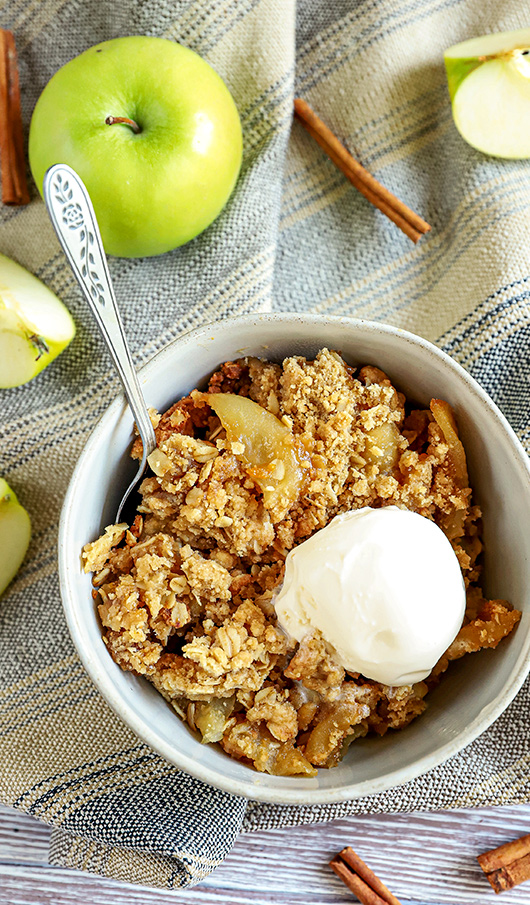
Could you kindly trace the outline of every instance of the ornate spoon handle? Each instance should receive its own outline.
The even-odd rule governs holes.
[[[43,192],[46,206],[59,240],[105,340],[117,369],[143,444],[143,456],[137,476],[128,489],[120,505],[117,516],[118,522],[125,501],[145,469],[147,456],[156,448],[156,439],[125,336],[109,272],[95,213],[85,185],[75,171],[65,164],[56,164],[49,169],[44,177]]]

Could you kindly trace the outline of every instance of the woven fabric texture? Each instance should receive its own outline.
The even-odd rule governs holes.
[[[155,260],[111,260],[110,267],[137,366],[186,328],[235,313],[276,310],[350,314],[396,324],[438,343],[473,373],[504,411],[524,443],[529,443],[530,264],[529,175],[527,162],[490,160],[464,144],[453,125],[442,60],[443,49],[466,37],[526,26],[527,15],[520,0],[301,0],[297,12],[294,0],[42,0],[33,4],[6,0],[2,24],[15,30],[19,51],[25,127],[41,89],[59,66],[95,42],[127,34],[150,34],[179,41],[202,54],[228,82],[241,114],[245,144],[243,169],[235,194],[215,224],[190,245]],[[57,243],[34,185],[29,207],[0,209],[0,249],[37,274],[69,306],[78,327],[76,339],[55,363],[30,384],[0,394],[0,468],[32,515],[33,537],[27,559],[0,607],[0,799],[53,825],[50,862],[119,879],[169,888],[196,883],[224,859],[239,831],[323,820],[351,813],[507,803],[530,800],[530,686],[525,687],[501,719],[465,751],[427,775],[397,789],[351,803],[307,808],[279,807],[247,802],[210,788],[181,773],[149,750],[114,716],[84,673],[70,641],[61,607],[56,566],[57,527],[62,500],[76,460],[97,419],[120,390],[110,360]],[[432,224],[432,232],[416,247],[351,187],[297,123],[291,128],[294,86],[372,172]]]

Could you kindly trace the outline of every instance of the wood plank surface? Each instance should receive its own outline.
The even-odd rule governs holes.
[[[347,844],[351,844],[402,901],[403,905],[486,905],[498,900],[475,862],[477,854],[530,831],[530,804],[502,808],[400,815],[377,815],[369,817],[353,817],[329,823],[242,835],[224,864],[196,888],[182,891],[158,891],[110,881],[78,872],[49,867],[47,861],[49,830],[37,821],[0,806],[0,905],[119,905],[162,905],[177,901],[183,905],[340,905],[357,901],[326,866],[329,858]],[[530,882],[502,895],[501,905],[530,905],[530,887]]]

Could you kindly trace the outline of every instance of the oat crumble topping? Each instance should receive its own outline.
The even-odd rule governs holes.
[[[336,352],[323,349],[313,361],[291,356],[281,365],[252,358],[225,363],[210,378],[208,394],[233,394],[253,401],[273,416],[274,436],[284,442],[265,467],[249,467],[248,455],[262,455],[267,442],[256,427],[252,439],[235,439],[223,426],[206,394],[194,391],[163,414],[151,413],[158,444],[149,461],[152,473],[140,485],[142,501],[132,525],[115,525],[83,549],[85,571],[91,571],[106,645],[120,667],[148,678],[204,742],[219,742],[227,754],[275,775],[314,775],[317,767],[334,767],[357,737],[404,727],[425,709],[425,697],[454,659],[486,647],[494,647],[513,630],[521,615],[504,600],[485,601],[479,588],[481,543],[480,509],[472,503],[464,451],[451,410],[445,401],[432,400],[429,409],[411,409],[381,369],[368,365],[355,372]],[[321,636],[314,632],[299,643],[289,641],[278,627],[272,599],[282,580],[286,553],[337,515],[352,509],[391,505],[409,509],[435,521],[451,541],[463,573],[469,601],[460,633],[424,682],[393,688],[344,671]],[[131,450],[134,457],[142,455],[139,438]],[[298,462],[296,481],[288,472]]]

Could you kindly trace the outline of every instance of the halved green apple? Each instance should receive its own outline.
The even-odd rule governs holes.
[[[444,55],[454,120],[462,136],[470,145],[487,154],[498,157],[519,159],[530,158],[530,27],[516,31],[492,34],[468,40],[449,48]]]
[[[17,572],[24,558],[29,544],[31,533],[31,526],[28,513],[19,502],[15,494],[4,479],[0,478],[0,595],[2,594]]]
[[[26,383],[43,370],[68,344],[75,334],[75,325],[68,311],[60,300],[35,276],[4,255],[0,255],[0,388],[10,388]]]

